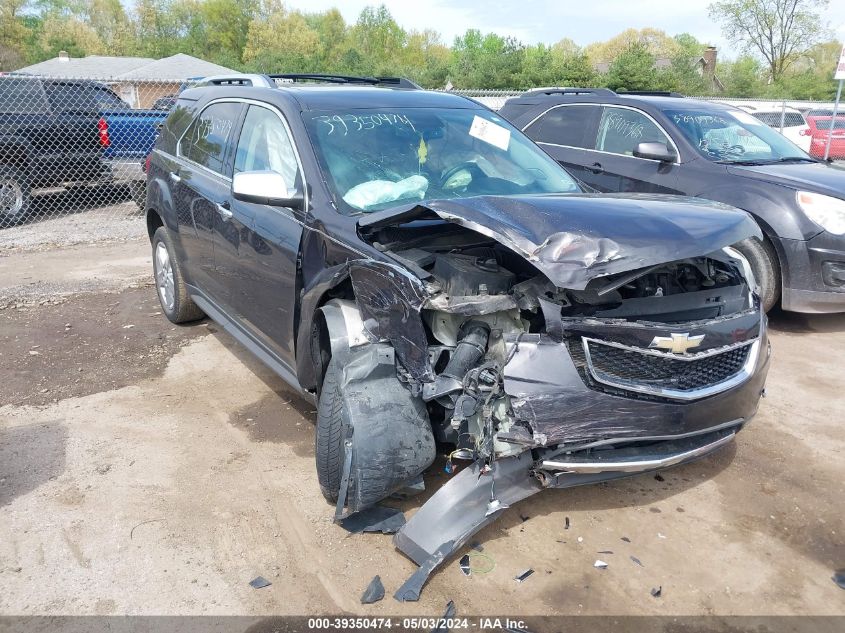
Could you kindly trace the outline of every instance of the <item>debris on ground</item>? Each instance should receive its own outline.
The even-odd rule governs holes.
[[[466,554],[459,560],[459,565],[462,572],[465,576],[470,576],[471,574],[470,559],[468,554]]]
[[[530,516],[528,516],[520,514],[521,515],[519,515],[522,522],[525,522],[529,520],[530,518]]]
[[[434,629],[431,630],[431,633],[449,633],[449,628],[448,624],[450,620],[453,620],[456,614],[456,609],[453,601],[450,600],[442,617],[438,619],[437,624]]]
[[[662,475],[658,473],[659,474],[655,474],[654,479],[659,482],[664,482],[665,480],[665,479]]]
[[[565,518],[565,522],[564,529],[568,530],[570,527],[570,520],[568,516],[566,517]]]
[[[632,556],[630,556],[630,559],[637,565],[641,567],[644,567],[643,563],[636,557]]]
[[[605,569],[608,567],[608,563],[601,560],[597,559],[594,564],[594,567],[597,568],[601,569]]]
[[[627,543],[631,543],[631,542],[630,538],[624,536],[620,538],[622,541]]]
[[[612,555],[614,552],[610,550],[602,550],[595,553],[606,555]]]
[[[371,581],[360,599],[361,604],[371,604],[382,600],[385,594],[385,590],[379,575],[376,575]]]
[[[527,579],[531,575],[535,572],[532,568],[529,568],[517,575],[514,579],[515,580],[520,583]]]
[[[340,526],[352,534],[364,532],[380,532],[384,534],[394,534],[407,522],[401,510],[381,505],[376,505],[351,515],[339,521]]]
[[[476,541],[472,543],[471,542],[470,547],[478,552],[482,552],[484,550],[483,546],[480,542]]]
[[[841,569],[835,571],[832,579],[840,588],[845,589],[845,569]]]
[[[664,539],[668,538],[665,535],[659,532],[657,534],[658,538]]]
[[[255,589],[260,589],[271,585],[272,583],[263,577],[259,576],[248,583]]]
[[[657,588],[652,588],[650,592],[653,597],[657,598],[661,596],[662,594],[662,586],[658,586]]]

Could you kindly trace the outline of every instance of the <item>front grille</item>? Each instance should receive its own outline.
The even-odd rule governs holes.
[[[739,376],[744,370],[755,345],[754,340],[717,350],[711,350],[688,356],[683,356],[650,350],[610,344],[592,339],[583,339],[570,345],[576,365],[581,364],[589,375],[588,384],[594,388],[614,387],[633,394],[652,394],[658,396],[686,398],[700,393],[702,397],[727,381]],[[583,353],[582,345],[586,345],[589,355]]]

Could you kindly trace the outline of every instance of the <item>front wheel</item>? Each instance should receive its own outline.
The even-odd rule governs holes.
[[[157,229],[153,237],[152,245],[153,257],[153,266],[156,288],[162,309],[169,320],[176,324],[199,320],[205,316],[201,309],[196,305],[190,297],[167,229],[162,226]]]
[[[767,312],[777,304],[781,295],[781,274],[778,259],[773,247],[766,239],[762,241],[755,238],[748,238],[737,243],[733,247],[741,253],[748,260],[760,290],[760,298],[763,309]]]

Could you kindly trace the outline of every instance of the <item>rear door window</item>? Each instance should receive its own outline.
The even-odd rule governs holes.
[[[525,129],[525,133],[536,142],[576,148],[592,148],[591,143],[595,135],[595,122],[599,107],[594,105],[586,105],[574,104],[552,108],[541,116]]]
[[[210,170],[223,175],[227,175],[224,170],[226,151],[232,136],[232,131],[241,111],[241,104],[232,102],[222,102],[213,104],[205,108],[191,124],[181,139],[179,146],[179,154],[184,157]]]
[[[646,142],[661,142],[672,148],[671,142],[665,133],[648,117],[642,112],[632,109],[607,106],[603,110],[596,137],[594,149],[621,155],[633,156],[634,150],[639,143]]]
[[[49,106],[40,80],[36,79],[12,77],[0,77],[0,113],[11,114],[24,114],[31,113],[43,114],[49,112]]]

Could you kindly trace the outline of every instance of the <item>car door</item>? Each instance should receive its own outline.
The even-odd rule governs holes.
[[[250,334],[289,366],[294,365],[293,332],[295,312],[297,263],[305,210],[271,206],[232,199],[230,213],[217,216],[215,238],[215,271],[228,289],[226,309]],[[234,172],[273,171],[282,175],[289,189],[304,191],[301,168],[288,126],[281,113],[269,105],[250,104],[245,115],[234,154]]]
[[[677,146],[658,123],[643,111],[627,106],[605,105],[602,110],[595,137],[585,153],[587,163],[583,180],[601,192],[632,192],[677,194],[679,158],[669,163],[634,156],[634,151],[638,144],[644,142],[657,142],[666,144],[678,156]]]
[[[178,159],[169,175],[176,206],[176,214],[184,268],[191,284],[199,288],[209,299],[219,304],[224,300],[226,289],[214,269],[214,231],[219,214],[228,212],[232,177],[226,174],[226,160],[234,129],[244,106],[237,102],[213,102],[204,108],[185,131],[178,144]]]
[[[560,104],[552,107],[544,112],[525,127],[524,132],[567,170],[574,177],[585,182],[584,173],[587,168],[587,158],[584,149],[592,144],[601,108],[591,104]]]

